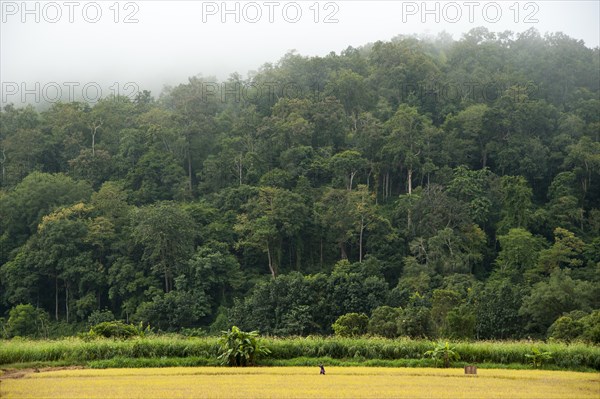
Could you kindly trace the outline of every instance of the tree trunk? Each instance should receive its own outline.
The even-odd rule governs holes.
[[[68,284],[65,283],[65,301],[66,319],[67,324],[69,321],[69,312],[68,295]]]
[[[364,222],[364,216],[362,216],[361,219],[360,231],[359,244],[359,263],[362,263],[363,246],[363,242]]]
[[[55,276],[55,320],[58,321],[58,307],[59,309],[58,300],[58,278],[59,277]]]
[[[324,266],[323,265],[323,238],[321,238],[320,241],[320,267]]]
[[[344,242],[342,242],[339,244],[341,253],[341,260],[348,259],[345,247]]]
[[[408,195],[411,195],[412,193],[412,176],[413,172],[412,168],[408,168],[407,174],[408,186]]]
[[[243,167],[242,158],[242,154],[240,154],[239,161],[237,162],[238,170],[239,182],[239,186],[241,186],[243,181]]]
[[[350,173],[349,185],[348,190],[350,191],[352,190],[353,180],[354,177],[356,173],[356,171],[354,171]]]
[[[97,124],[97,122],[93,122],[92,127],[92,155],[94,158],[95,154],[95,138],[97,131],[98,128],[102,126],[102,122],[101,122]]]
[[[276,272],[273,263],[271,251],[269,242],[267,242],[267,248],[268,260],[268,264],[273,280],[276,276]]]
[[[167,269],[165,266],[164,276],[165,282],[165,293],[169,293],[170,292],[169,281]]]
[[[191,152],[189,148],[189,143],[188,146],[187,150],[188,166],[188,188],[191,196],[193,183],[192,180],[192,169],[191,156]]]
[[[0,158],[0,162],[2,165],[2,182],[6,181],[5,180],[5,163],[7,158],[6,157],[5,152],[5,148],[3,148],[1,153],[2,157]]]

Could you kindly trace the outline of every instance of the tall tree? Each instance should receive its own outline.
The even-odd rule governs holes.
[[[163,289],[168,294],[174,287],[174,279],[178,274],[179,270],[192,254],[195,235],[195,228],[191,217],[176,204],[169,202],[161,202],[132,210],[132,234],[133,242],[142,248],[142,260],[148,264],[156,275],[162,275],[164,284]]]

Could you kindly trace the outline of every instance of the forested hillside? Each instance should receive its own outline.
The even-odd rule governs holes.
[[[337,317],[353,312],[369,315],[369,332],[385,336],[493,338],[554,337],[600,340],[600,52],[562,34],[492,33],[479,27],[457,41],[443,35],[428,41],[405,36],[314,58],[288,52],[277,64],[267,64],[245,79],[235,73],[225,82],[197,76],[154,97],[145,90],[132,99],[118,95],[94,103],[57,103],[40,113],[33,106],[7,105],[0,114],[0,311],[2,336],[20,335],[27,327],[42,335],[50,329],[74,332],[88,323],[117,318],[169,331],[200,327],[218,332],[232,324],[274,335],[330,334]]]

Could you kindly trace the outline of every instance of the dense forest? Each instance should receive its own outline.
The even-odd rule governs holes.
[[[378,335],[497,339],[558,336],[576,338],[594,328],[600,341],[600,51],[561,33],[541,35],[536,31],[493,33],[478,27],[457,40],[442,34],[435,38],[400,37],[313,58],[290,52],[275,64],[266,64],[246,78],[234,73],[225,81],[197,76],[154,97],[146,90],[133,97],[115,96],[94,103],[58,102],[41,112],[32,106],[6,105],[0,114],[0,335],[19,335],[10,322],[28,309],[30,323],[70,334],[93,322],[120,319],[165,331],[200,328],[216,332],[233,325],[274,335],[330,334],[338,317],[353,312],[370,316],[369,331]]]

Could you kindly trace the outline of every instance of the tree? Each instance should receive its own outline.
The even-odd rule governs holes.
[[[455,115],[449,115],[446,119],[444,125],[444,130],[449,134],[446,141],[451,150],[452,158],[473,168],[480,167],[484,170],[488,165],[488,159],[490,148],[489,144],[492,139],[490,132],[484,128],[484,115],[489,111],[488,104],[475,104],[469,106]]]
[[[586,136],[583,136],[577,143],[572,145],[567,148],[568,154],[564,161],[564,166],[572,167],[579,179],[581,187],[583,193],[582,200],[584,200],[588,192],[592,187],[592,177],[600,172],[600,143]]]
[[[300,195],[287,190],[271,187],[261,187],[258,196],[248,201],[245,207],[246,213],[239,216],[238,221],[234,228],[241,236],[238,247],[248,246],[258,248],[266,252],[268,259],[268,266],[273,278],[277,277],[281,256],[281,248],[283,241],[292,239],[300,232],[307,214],[307,210]]]
[[[201,287],[210,298],[214,308],[221,306],[227,306],[232,294],[243,285],[243,275],[238,260],[228,250],[226,244],[214,242],[211,242],[198,248],[189,261],[190,273],[192,284]]]
[[[519,311],[519,315],[527,319],[526,330],[537,335],[543,336],[555,320],[563,314],[575,310],[581,310],[588,311],[597,304],[597,300],[593,299],[594,291],[594,286],[592,283],[578,280],[573,280],[570,276],[568,272],[558,269],[552,273],[548,281],[542,281],[534,285],[529,296],[524,298],[523,303]]]
[[[363,335],[366,333],[369,320],[368,316],[363,313],[348,313],[339,317],[332,326],[336,336],[345,337],[353,337]]]
[[[549,224],[553,230],[559,227],[573,231],[583,231],[584,215],[584,209],[580,206],[580,202],[577,198],[575,189],[576,183],[576,174],[570,171],[560,173],[555,176],[548,190],[548,197],[549,201],[547,204]]]
[[[596,344],[600,343],[600,310],[595,310],[588,315],[581,318],[580,320],[583,325],[583,333],[581,337],[585,340],[592,343]]]
[[[434,329],[437,336],[449,336],[448,317],[450,311],[459,306],[462,301],[461,295],[455,291],[444,289],[437,289],[432,292],[431,307],[431,316]]]
[[[448,312],[446,317],[447,327],[447,335],[455,339],[473,339],[475,335],[476,321],[476,316],[472,305],[466,304],[462,304]]]
[[[468,212],[471,219],[482,227],[486,226],[494,212],[493,208],[495,204],[496,200],[494,193],[495,183],[496,176],[487,168],[476,170],[470,170],[462,165],[454,169],[453,178],[448,187],[448,193],[457,199],[468,204]]]
[[[585,247],[584,242],[573,233],[565,229],[559,227],[554,230],[554,235],[555,241],[551,247],[543,250],[539,253],[539,260],[536,268],[530,272],[530,278],[539,278],[540,275],[547,276],[559,269],[571,268],[576,274],[583,265],[582,253]]]
[[[77,157],[69,161],[69,165],[72,170],[71,175],[78,180],[87,180],[94,188],[98,188],[103,182],[108,180],[113,170],[113,160],[110,154],[106,150],[99,149],[94,152],[88,149],[82,149]]]
[[[382,149],[384,158],[387,158],[391,164],[398,168],[406,170],[406,185],[408,195],[412,194],[413,182],[412,182],[414,171],[421,166],[421,153],[425,150],[426,138],[435,128],[432,124],[431,120],[419,114],[418,110],[405,104],[401,104],[393,117],[386,122],[386,126],[388,133],[385,143]]]
[[[317,308],[326,301],[325,297],[325,291],[313,289],[309,279],[296,272],[279,275],[275,279],[263,280],[257,283],[246,297],[242,300],[234,300],[234,305],[230,313],[231,321],[245,329],[259,329],[265,333],[279,335],[303,335],[313,333],[319,333],[329,326],[323,326],[318,323],[315,316],[323,317],[328,315],[320,314]]]
[[[396,338],[398,335],[398,328],[397,326],[398,320],[401,316],[402,308],[395,308],[384,305],[374,309],[368,323],[367,329],[368,333],[388,338]]]
[[[495,261],[499,273],[510,276],[515,281],[522,282],[524,274],[534,269],[537,263],[539,256],[544,244],[544,240],[538,237],[534,237],[530,232],[522,228],[512,228],[504,235],[498,237],[501,249]]]
[[[135,314],[134,319],[153,326],[163,331],[173,331],[183,328],[198,327],[202,317],[209,313],[210,309],[206,298],[202,290],[186,290],[178,287],[170,291],[158,293],[153,297],[151,301],[141,303],[138,307]]]
[[[322,230],[325,237],[321,237],[321,247],[323,244],[323,238],[326,238],[334,242],[339,249],[340,259],[348,259],[347,248],[347,243],[352,237],[354,224],[355,220],[352,216],[352,207],[349,199],[350,197],[348,190],[342,190],[331,188],[325,190],[321,199],[315,205],[315,215],[319,226]],[[323,253],[321,249],[321,260],[323,257]]]
[[[397,324],[399,335],[414,338],[422,338],[430,336],[431,332],[430,313],[430,307],[425,298],[418,293],[414,293],[410,298],[408,305],[403,309]]]
[[[126,187],[132,190],[131,198],[139,205],[147,204],[157,201],[180,200],[185,197],[185,176],[184,171],[172,154],[163,151],[151,150],[140,157],[135,166],[131,168],[126,177]]]
[[[501,179],[502,201],[501,210],[501,219],[498,225],[498,232],[505,233],[511,228],[527,228],[531,220],[532,210],[533,206],[531,201],[532,191],[527,182],[522,176],[503,176]]]
[[[6,261],[11,250],[21,245],[32,235],[37,231],[37,227],[43,217],[59,206],[68,206],[79,202],[88,200],[92,191],[90,185],[81,181],[76,181],[62,174],[51,174],[35,172],[28,176],[11,191],[6,195],[0,198],[0,228],[3,233],[0,237],[0,263]]]
[[[375,195],[368,192],[368,187],[360,184],[357,190],[356,190],[350,195],[351,207],[350,211],[352,216],[355,220],[354,222],[355,230],[358,231],[359,239],[359,262],[362,262],[363,258],[363,245],[365,230],[374,222],[378,219],[377,210],[375,203]]]
[[[456,232],[449,228],[445,228],[439,231],[432,237],[427,240],[426,251],[426,261],[437,272],[445,275],[455,273],[466,273],[473,272],[474,266],[483,259],[482,250],[486,241],[485,233],[477,226],[465,226],[464,230],[460,232]],[[412,249],[417,250],[418,246],[415,242]]]
[[[43,337],[47,337],[48,333],[49,318],[46,312],[39,308],[35,308],[30,304],[21,304],[12,308],[9,313],[9,317],[6,324],[6,332],[9,337],[13,337],[17,336],[38,338]]]
[[[162,275],[164,283],[163,289],[165,293],[169,293],[173,288],[173,281],[192,253],[195,239],[195,231],[192,219],[176,204],[169,202],[160,202],[156,204],[134,209],[132,215],[133,226],[132,235],[133,242],[141,247],[142,253],[142,260],[147,263],[156,275]]]
[[[346,184],[346,188],[350,191],[352,191],[353,183],[355,176],[366,167],[366,161],[358,151],[347,150],[333,156],[330,160],[331,166],[338,176],[342,176]]]
[[[56,321],[59,317],[59,305],[62,301],[65,316],[67,323],[73,313],[81,320],[98,307],[101,299],[101,293],[105,288],[106,281],[104,268],[99,259],[94,257],[94,250],[97,249],[98,241],[92,237],[97,233],[90,234],[90,228],[94,229],[98,220],[88,219],[89,209],[81,203],[68,207],[61,208],[43,217],[36,231],[20,249],[18,255],[11,261],[2,266],[2,273],[6,278],[7,290],[6,294],[11,301],[26,299],[31,302],[35,302],[47,309],[53,309]],[[55,295],[45,295],[40,297],[39,292],[51,292]],[[110,226],[106,226],[109,232]]]
[[[333,72],[325,88],[325,94],[334,96],[341,101],[347,114],[352,116],[354,123],[354,130],[356,130],[356,122],[358,113],[366,109],[369,105],[371,101],[371,94],[363,76],[351,70],[345,69]]]
[[[523,335],[523,330],[526,320],[519,311],[523,303],[523,299],[526,294],[526,288],[521,285],[517,285],[511,282],[507,279],[492,277],[486,283],[484,287],[476,296],[476,335],[477,339],[516,339]]]
[[[579,319],[574,319],[571,317],[566,315],[562,316],[555,320],[549,328],[547,333],[548,337],[555,340],[569,342],[574,340],[581,336],[583,332],[584,327]]]

